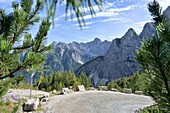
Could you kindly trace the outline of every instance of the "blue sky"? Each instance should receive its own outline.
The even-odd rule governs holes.
[[[99,10],[97,6],[94,5],[94,9],[96,10],[96,16],[94,17],[91,16],[90,13],[86,12],[84,17],[86,24],[81,30],[77,21],[76,17],[75,17],[71,20],[72,19],[65,20],[65,6],[63,3],[61,6],[57,7],[57,9],[55,17],[55,23],[54,28],[51,28],[48,35],[48,39],[47,42],[48,44],[54,41],[59,42],[59,41],[68,43],[71,42],[75,41],[80,42],[86,42],[91,41],[95,38],[97,37],[101,39],[102,40],[107,40],[111,41],[115,38],[121,38],[129,28],[133,28],[138,34],[141,32],[143,27],[146,22],[150,22],[152,18],[151,17],[149,11],[148,13],[147,5],[150,0],[103,0],[103,7],[102,11]],[[0,0],[0,8],[2,8],[9,12],[11,11],[11,2],[15,0]],[[170,0],[158,0],[161,6],[165,9],[166,9],[169,3],[170,6]],[[36,32],[38,27],[39,26],[34,26],[31,31],[34,36]],[[41,12],[41,17],[45,16],[46,12]]]

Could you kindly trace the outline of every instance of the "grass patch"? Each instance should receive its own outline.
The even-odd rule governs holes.
[[[33,112],[44,111],[44,108],[42,107],[38,107],[38,109],[34,111],[31,112]]]
[[[3,111],[3,113],[16,113],[17,112],[19,108],[19,104],[15,104],[11,102],[6,102],[8,103],[1,103],[0,106],[0,111]]]

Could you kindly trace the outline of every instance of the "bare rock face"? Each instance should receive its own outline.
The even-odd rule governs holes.
[[[49,53],[47,56],[46,64],[50,69],[52,71],[73,71],[73,72],[79,67],[83,64],[89,61],[94,58],[105,54],[109,48],[111,43],[111,42],[104,40],[106,41],[101,41],[100,39],[96,38],[94,40],[90,42],[84,43],[73,42],[68,44],[60,42],[58,44],[57,42],[53,42],[54,48],[53,52]]]
[[[121,39],[117,39],[113,41],[108,51],[104,57],[104,61],[102,62],[101,63],[98,67],[99,72],[98,73],[100,79],[101,77],[102,72],[106,72],[102,74],[105,79],[107,78],[109,80],[117,79],[121,77],[121,75],[125,76],[129,76],[133,74],[135,71],[139,70],[139,67],[135,60],[135,52],[140,46],[140,39],[133,29],[131,27]]]
[[[165,10],[164,14],[170,19],[170,6]]]
[[[139,70],[139,67],[135,59],[135,54],[136,50],[140,47],[141,40],[134,30],[131,27],[122,38],[117,39],[113,40],[111,45],[105,56],[96,58],[90,62],[86,63],[85,65],[80,67],[77,72],[78,73],[82,71],[87,72],[87,73],[92,80],[94,85],[97,86],[101,83],[105,83],[104,84],[112,80],[131,75],[135,72]]]
[[[85,72],[89,77],[92,81],[95,86],[97,86],[102,83],[103,84],[105,84],[110,81],[124,77],[130,76],[134,74],[133,73],[140,70],[139,66],[135,58],[136,56],[136,51],[140,48],[142,39],[143,40],[147,40],[148,38],[152,38],[155,34],[156,36],[156,27],[154,23],[146,23],[144,26],[142,31],[139,36],[136,33],[132,28],[129,29],[122,38],[118,38],[113,40],[111,45],[108,50],[104,56],[97,57],[97,58],[90,61],[81,66],[76,72],[76,75],[79,75],[80,72]]]
[[[154,23],[146,23],[144,26],[144,27],[142,31],[139,36],[141,39],[145,40],[152,37],[156,34],[156,28],[155,30],[156,26]]]

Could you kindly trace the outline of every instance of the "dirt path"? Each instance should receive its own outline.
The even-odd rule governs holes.
[[[45,110],[45,113],[133,113],[135,109],[137,109],[145,107],[153,104],[153,102],[151,98],[146,96],[131,94],[126,94],[114,92],[106,91],[88,91],[84,92],[78,92],[66,95],[59,95],[52,97],[48,103],[42,106]]]

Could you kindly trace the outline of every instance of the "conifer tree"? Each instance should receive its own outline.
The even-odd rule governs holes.
[[[64,0],[21,0],[20,5],[17,1],[12,3],[13,10],[10,14],[6,14],[4,10],[0,8],[0,63],[1,61],[0,66],[1,66],[0,71],[0,79],[2,79],[8,77],[14,77],[15,73],[19,71],[20,70],[26,70],[30,68],[34,68],[41,64],[44,60],[45,62],[45,57],[44,53],[51,48],[50,46],[46,46],[45,43],[46,37],[51,24],[50,19],[55,17],[54,16],[56,8],[59,4],[64,2]],[[95,14],[93,7],[94,4],[98,5],[100,9],[100,7],[102,2],[101,0],[95,0],[92,2],[91,0],[85,1],[87,0],[66,0],[66,16],[69,11],[72,13],[71,15],[75,14],[78,19],[78,23],[84,22],[83,15],[83,9],[88,6],[89,10],[93,16],[94,13]],[[41,23],[38,31],[35,37],[32,36],[30,32],[29,32],[34,25],[40,22],[41,20]],[[45,6],[48,14],[46,18],[40,19],[39,14],[43,7]],[[34,8],[33,6],[33,2],[36,2]],[[21,54],[23,55],[21,58]]]
[[[91,80],[89,79],[87,75],[83,72],[81,72],[78,78],[78,79],[80,83],[80,84],[84,85],[85,88],[87,88],[91,86],[92,86]]]
[[[39,13],[42,9],[43,5],[43,3],[41,0],[37,0],[36,3],[35,7],[31,6],[33,5],[33,0],[21,0],[21,1],[20,5],[18,2],[13,2],[12,5],[13,11],[7,15],[3,9],[0,9],[0,63],[0,79],[2,79],[8,77],[14,77],[15,73],[19,71],[20,70],[26,70],[30,68],[34,68],[37,67],[43,63],[45,59],[45,52],[50,49],[50,46],[46,46],[44,42],[45,42],[48,31],[50,27],[50,21],[48,17],[41,20],[40,20]],[[30,30],[36,23],[40,22],[41,21],[41,23],[38,31],[35,37],[31,36]]]
[[[146,41],[143,41],[141,47],[137,53],[137,60],[140,64],[147,74],[149,84],[150,84],[148,88],[149,92],[148,92],[158,104],[160,110],[167,113],[170,112],[170,47],[170,25],[166,16],[167,15],[164,15],[161,8],[159,4],[156,0],[154,0],[154,1],[148,4],[148,8],[151,13],[151,14],[156,25],[157,30],[157,34]]]

